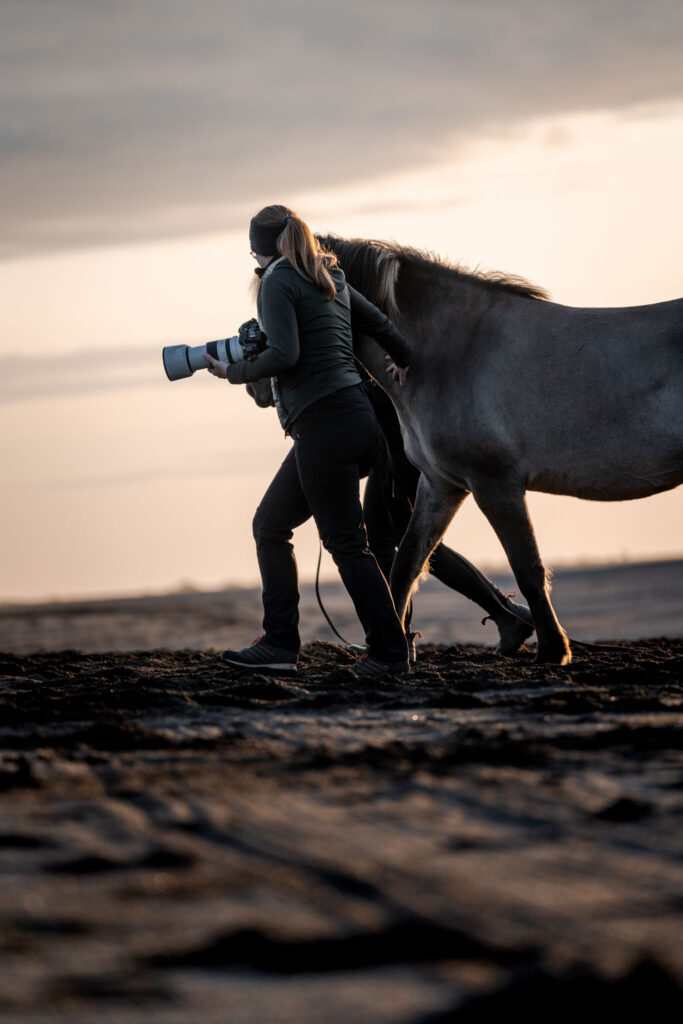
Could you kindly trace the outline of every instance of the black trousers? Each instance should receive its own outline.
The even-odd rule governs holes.
[[[294,444],[258,507],[253,524],[263,588],[264,630],[266,641],[293,652],[300,648],[298,603],[299,599],[297,568],[291,539],[293,530],[313,516],[324,547],[331,553],[365,632],[369,653],[385,661],[407,660],[406,640],[386,581],[368,545],[359,494],[359,478],[368,473],[381,437],[375,414],[360,384],[340,390],[306,408],[291,429]]]

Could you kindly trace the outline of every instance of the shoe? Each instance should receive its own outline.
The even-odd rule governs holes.
[[[350,669],[358,678],[377,679],[381,679],[388,675],[401,675],[409,673],[411,664],[407,661],[389,662],[383,661],[368,653],[364,653],[354,664]]]
[[[228,650],[222,652],[221,659],[228,664],[244,668],[293,672],[297,672],[297,653],[278,648],[264,640],[263,636],[255,639],[250,646],[238,651]]]
[[[416,640],[424,640],[424,635],[419,630],[406,633],[406,639],[408,651],[408,658],[411,663],[415,663],[417,659]],[[346,649],[355,654],[360,655],[367,653],[367,646],[352,644],[347,644]]]
[[[535,627],[529,610],[524,606],[515,604],[509,600],[508,605],[509,611],[507,615],[499,617],[493,617],[499,631],[499,643],[496,649],[496,654],[508,656],[515,654],[524,644],[527,639],[533,634]]]

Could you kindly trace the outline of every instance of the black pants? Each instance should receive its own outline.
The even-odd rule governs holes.
[[[403,661],[407,659],[406,641],[386,580],[368,546],[359,495],[359,479],[369,471],[380,436],[376,416],[360,385],[340,390],[308,407],[290,430],[295,442],[258,507],[253,524],[263,588],[265,640],[293,652],[300,648],[298,603],[299,599],[296,561],[291,540],[293,530],[313,516],[324,547],[331,553],[365,632],[369,652],[384,661]]]

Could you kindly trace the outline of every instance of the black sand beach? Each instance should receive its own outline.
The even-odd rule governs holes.
[[[504,660],[477,643],[425,643],[411,677],[361,685],[347,669],[353,655],[330,641],[309,641],[298,677],[282,678],[228,670],[212,650],[174,649],[168,641],[151,649],[94,651],[57,648],[53,626],[66,609],[26,609],[14,653],[6,637],[9,617],[19,623],[20,609],[4,609],[0,663],[0,812],[1,1020],[37,1024],[108,1022],[294,1022],[423,1024],[484,1019],[481,1014],[523,1013],[528,1021],[617,1015],[620,1020],[679,1019],[683,1008],[683,755],[683,640],[653,635],[656,591],[665,617],[681,583],[680,563],[665,563],[649,572],[651,617],[641,636],[611,647],[574,647],[574,662],[565,668],[535,667],[532,650]],[[151,642],[159,635],[162,602],[169,635],[183,618],[183,602],[210,603],[207,595],[179,595],[126,609]],[[600,629],[600,590],[594,570],[570,582]],[[603,593],[623,593],[649,575],[643,567],[623,567],[621,588],[603,578]],[[123,611],[94,604],[71,615],[104,622]],[[606,596],[603,625],[615,609]]]

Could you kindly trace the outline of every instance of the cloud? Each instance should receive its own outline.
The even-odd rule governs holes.
[[[191,465],[186,461],[181,465],[145,467],[138,470],[97,476],[61,477],[35,482],[34,486],[68,491],[85,488],[103,488],[127,486],[138,486],[170,481],[225,480],[228,472],[233,477],[261,476],[272,469],[272,452],[261,449],[241,449],[234,453],[227,446],[213,451],[209,457],[193,453]]]
[[[22,356],[4,356],[0,358],[0,401],[4,402],[106,391],[154,386],[165,380],[161,360],[161,346],[154,350],[125,347],[98,350],[88,349],[66,353],[56,353],[53,358]]]
[[[0,105],[1,125],[0,210],[3,226],[2,257],[69,246],[174,236],[241,226],[256,206],[324,185],[333,187],[432,162],[447,146],[483,131],[502,131],[519,120],[582,109],[619,108],[683,95],[683,66],[680,60],[683,8],[676,0],[652,0],[648,5],[616,0],[479,0],[477,4],[464,0],[348,0],[344,7],[324,0],[198,0],[190,5],[181,0],[5,0],[0,7]]]

